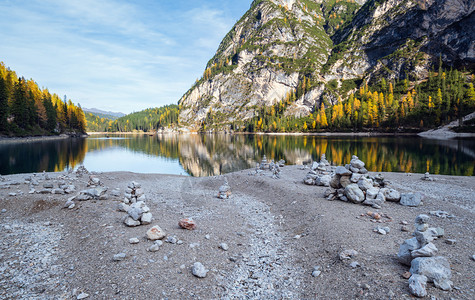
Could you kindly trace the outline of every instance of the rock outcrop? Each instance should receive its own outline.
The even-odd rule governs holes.
[[[430,69],[438,64],[439,58],[448,66],[473,69],[475,65],[475,31],[467,29],[475,27],[475,2],[468,0],[415,1],[403,0],[334,1],[320,0],[305,1],[293,0],[256,0],[222,41],[214,57],[209,61],[203,76],[180,99],[180,121],[182,125],[197,129],[205,122],[210,123],[224,129],[231,129],[231,125],[252,118],[263,107],[268,107],[292,95],[296,99],[285,109],[285,115],[306,116],[323,102],[336,104],[339,96],[346,96],[348,89],[341,89],[344,80],[359,81],[375,81],[383,77],[387,79],[400,79],[408,77],[412,80],[426,79]]]

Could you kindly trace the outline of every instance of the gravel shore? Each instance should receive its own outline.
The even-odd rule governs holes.
[[[0,298],[5,299],[315,299],[412,299],[406,279],[401,276],[410,269],[398,263],[396,256],[400,244],[411,236],[415,216],[439,210],[449,212],[450,219],[431,215],[430,226],[443,228],[446,235],[434,242],[442,255],[450,261],[455,289],[446,292],[428,284],[428,294],[438,299],[473,299],[475,271],[474,211],[475,177],[465,177],[431,175],[435,181],[421,181],[422,174],[383,173],[384,177],[400,192],[421,192],[424,196],[422,206],[408,207],[387,201],[377,212],[382,216],[381,224],[390,228],[390,234],[383,235],[373,232],[379,223],[367,215],[371,207],[339,201],[327,201],[324,197],[325,187],[303,185],[303,180],[308,171],[296,166],[284,166],[278,180],[265,172],[256,175],[254,170],[246,170],[221,176],[197,178],[180,176],[119,172],[94,174],[108,190],[106,200],[76,201],[73,209],[63,208],[68,198],[77,194],[30,194],[30,185],[24,180],[32,178],[38,183],[37,192],[46,184],[65,183],[76,186],[76,192],[87,189],[89,173],[82,176],[72,173],[21,174],[4,176],[0,184]],[[140,182],[154,219],[150,225],[126,227],[123,222],[124,213],[116,210],[130,181]],[[146,238],[147,229],[158,224],[171,239],[165,240],[156,252],[147,251],[153,243]],[[217,193],[226,178],[233,193],[229,199],[217,199]],[[190,272],[195,262],[201,262],[208,271],[205,278],[198,278]],[[177,223],[184,218],[192,218],[197,224],[196,230],[184,230]],[[339,253],[352,248],[359,253],[349,260],[340,260]],[[114,254],[125,253],[125,260],[114,260]],[[409,232],[400,230],[404,222],[408,222]],[[113,189],[120,189],[120,196],[112,196]],[[135,237],[140,241],[134,245],[128,241]],[[457,241],[447,244],[448,239]]]

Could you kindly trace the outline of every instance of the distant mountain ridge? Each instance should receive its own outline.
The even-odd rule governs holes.
[[[106,118],[111,120],[115,120],[126,115],[126,114],[119,112],[106,111],[95,108],[83,108],[83,111],[86,113],[91,113],[102,118]]]
[[[199,128],[201,123],[208,120],[225,127],[234,122],[251,119],[264,107],[269,107],[289,97],[297,99],[285,109],[285,115],[299,117],[309,115],[323,104],[335,104],[365,82],[376,83],[382,78],[398,80],[405,79],[416,81],[427,78],[431,69],[437,68],[440,59],[446,67],[475,69],[475,1],[471,0],[347,0],[256,0],[221,42],[215,55],[209,62],[203,75],[180,99],[180,124],[192,128]]]

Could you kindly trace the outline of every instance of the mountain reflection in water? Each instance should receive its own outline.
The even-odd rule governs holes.
[[[323,153],[333,165],[343,165],[349,162],[352,155],[356,155],[365,162],[369,171],[424,173],[473,176],[475,164],[475,140],[465,139],[444,141],[424,139],[416,137],[339,137],[270,135],[216,134],[165,134],[152,136],[144,135],[124,135],[94,136],[84,139],[73,139],[24,143],[12,143],[0,144],[0,173],[5,174],[48,171],[61,171],[84,164],[87,169],[97,171],[128,171],[144,173],[187,174],[194,176],[212,176],[255,167],[264,154],[270,159],[278,160],[283,159],[289,164],[303,164],[318,160]]]

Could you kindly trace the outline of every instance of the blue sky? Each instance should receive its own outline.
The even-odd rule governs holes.
[[[97,1],[91,0],[0,0],[0,59],[20,76],[34,79],[41,87],[45,87],[61,96],[65,95],[75,103],[80,103],[83,107],[119,111],[126,113],[177,102],[180,98],[203,73],[206,63],[214,54],[221,40],[248,8],[253,0],[236,1],[230,0],[181,1],[177,0],[142,0],[138,1],[104,0]]]

